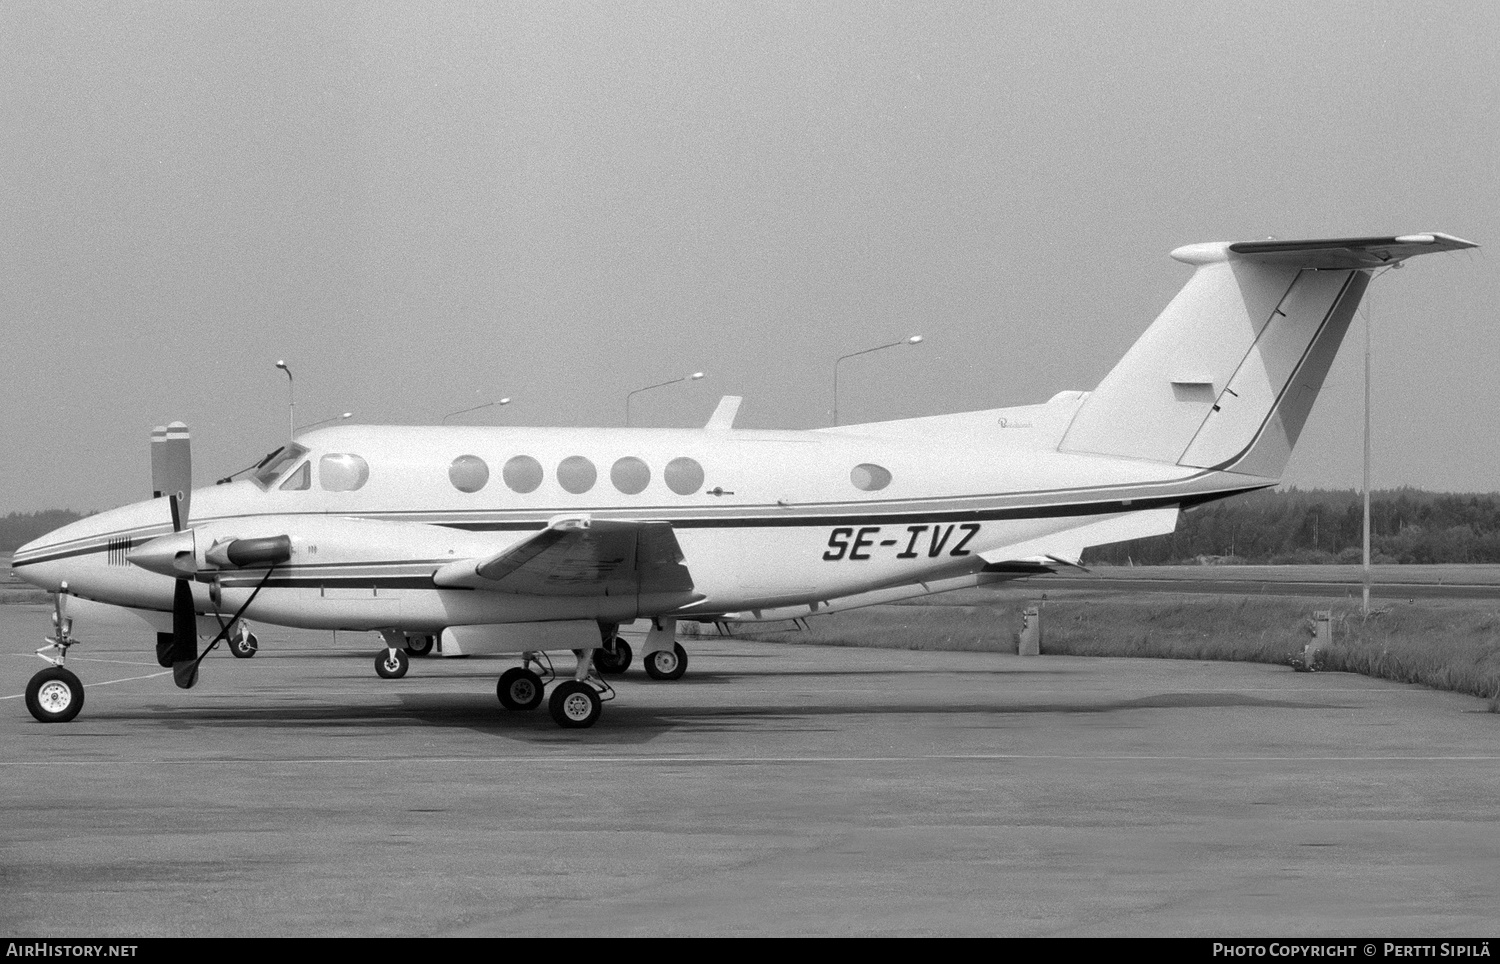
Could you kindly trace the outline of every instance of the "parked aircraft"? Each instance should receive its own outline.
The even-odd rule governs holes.
[[[652,621],[641,655],[652,678],[676,679],[688,663],[675,624],[790,620],[1076,566],[1086,547],[1171,532],[1182,509],[1276,484],[1373,272],[1415,255],[1476,247],[1446,234],[1196,244],[1171,253],[1196,269],[1186,285],[1093,392],[1064,391],[1042,404],[805,431],[735,430],[737,399],[727,398],[703,429],[335,426],[302,434],[238,477],[193,489],[187,428],[174,422],[152,438],[154,498],[86,518],[26,545],[13,558],[17,575],[56,594],[54,631],[38,654],[50,662],[27,686],[27,708],[40,721],[69,721],[83,707],[84,686],[64,665],[77,612],[101,604],[129,609],[157,629],[157,657],[184,689],[193,685],[205,654],[226,639],[237,656],[255,653],[248,618],[288,627],[378,631],[386,644],[374,662],[383,678],[406,674],[411,652],[520,654],[522,663],[499,676],[498,699],[507,710],[534,710],[551,686],[550,713],[561,727],[590,727],[634,654],[617,629],[635,619]],[[572,674],[556,680],[548,652],[577,653]]]

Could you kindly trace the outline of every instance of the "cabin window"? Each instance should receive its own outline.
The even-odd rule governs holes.
[[[650,469],[643,460],[633,457],[625,457],[616,461],[611,469],[611,481],[617,490],[628,495],[638,494],[648,486],[651,476]]]
[[[560,463],[558,469],[558,482],[565,490],[573,494],[581,494],[591,490],[597,479],[597,471],[593,463],[583,456],[570,456]]]
[[[298,491],[310,489],[311,479],[311,461],[305,461],[298,468],[288,475],[278,488],[284,491]]]
[[[523,494],[535,491],[543,482],[543,467],[534,457],[519,455],[508,460],[502,470],[503,481],[513,491]]]
[[[879,491],[889,485],[892,480],[892,475],[888,470],[876,464],[866,463],[855,466],[850,475],[852,484],[857,488],[863,491]]]
[[[705,476],[702,466],[691,458],[681,457],[671,460],[664,469],[663,477],[668,487],[675,493],[681,495],[689,495],[698,491],[703,484]]]
[[[489,468],[482,458],[472,455],[461,455],[453,461],[448,472],[451,484],[460,492],[471,493],[479,491],[486,485],[489,478]]]
[[[319,484],[323,490],[336,492],[353,491],[362,487],[368,479],[369,471],[367,462],[359,455],[344,453],[336,453],[322,456],[319,463]]]

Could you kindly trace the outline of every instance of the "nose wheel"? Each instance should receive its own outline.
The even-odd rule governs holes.
[[[27,685],[25,697],[27,707],[35,719],[41,722],[67,722],[77,716],[84,704],[84,688],[77,676],[61,666],[52,666],[40,671],[33,676]]]

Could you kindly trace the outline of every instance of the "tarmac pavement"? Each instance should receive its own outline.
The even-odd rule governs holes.
[[[634,665],[592,730],[560,731],[545,713],[507,714],[495,699],[495,679],[513,660],[420,658],[401,681],[375,677],[376,636],[256,628],[262,652],[246,661],[215,651],[192,691],[176,690],[143,634],[107,633],[74,649],[68,663],[88,687],[83,713],[70,724],[36,724],[20,699],[48,618],[45,606],[3,606],[0,615],[0,930],[6,937],[215,935],[1104,935],[1493,937],[1500,929],[1500,719],[1479,699],[1343,674],[1301,674],[1267,665],[825,648],[727,639],[685,640],[691,664],[680,682],[652,682]]]

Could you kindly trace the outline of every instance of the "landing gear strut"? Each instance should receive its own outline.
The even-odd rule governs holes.
[[[28,683],[25,693],[25,702],[33,717],[40,722],[67,722],[76,717],[82,708],[84,701],[84,688],[78,677],[63,666],[68,648],[79,641],[71,635],[71,620],[66,613],[67,582],[63,582],[55,596],[52,620],[55,635],[46,637],[47,645],[37,650],[35,654],[53,665],[36,673]],[[57,657],[48,656],[48,651],[56,651]]]

